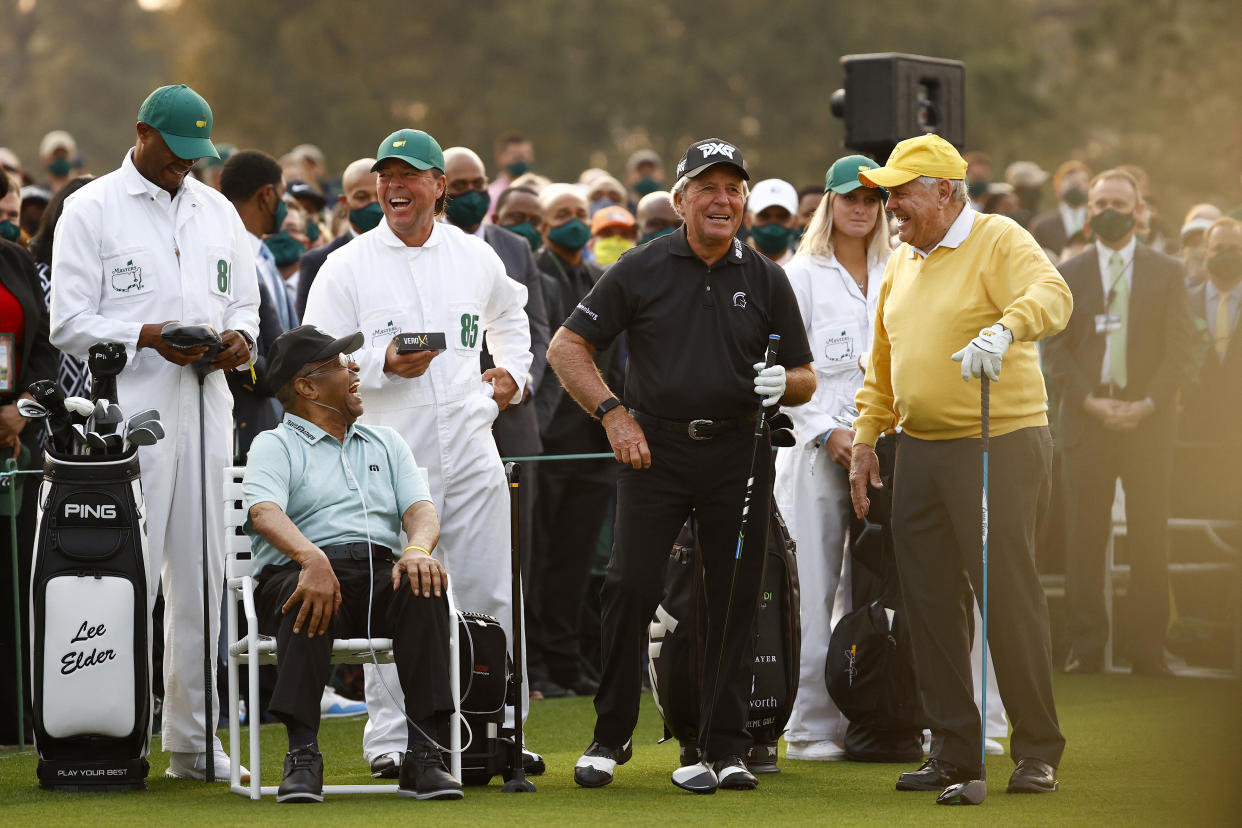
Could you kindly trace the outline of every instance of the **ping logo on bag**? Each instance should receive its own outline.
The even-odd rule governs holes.
[[[120,526],[125,524],[123,511],[118,503],[110,496],[102,492],[80,491],[63,500],[59,511],[60,524],[67,526]]]

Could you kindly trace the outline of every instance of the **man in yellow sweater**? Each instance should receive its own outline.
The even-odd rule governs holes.
[[[868,485],[880,486],[874,443],[882,432],[901,427],[894,479],[892,523],[899,572],[925,712],[933,734],[931,756],[920,769],[900,775],[897,790],[935,790],[977,777],[982,733],[972,690],[970,602],[981,589],[981,496],[980,393],[973,379],[984,373],[995,383],[990,395],[989,548],[990,643],[999,687],[1014,727],[1010,751],[1017,764],[1007,791],[1038,794],[1057,790],[1056,770],[1064,747],[1053,702],[1051,652],[1047,607],[1034,564],[1035,531],[1050,494],[1051,452],[1046,395],[1034,342],[1062,330],[1071,315],[1072,297],[1067,285],[1031,236],[1007,217],[978,214],[969,206],[965,184],[966,163],[951,144],[933,134],[899,142],[884,167],[859,173],[863,185],[886,187],[902,244],[890,257],[881,288],[865,381],[855,399],[859,410],[850,476],[854,508],[860,518],[869,511]]]

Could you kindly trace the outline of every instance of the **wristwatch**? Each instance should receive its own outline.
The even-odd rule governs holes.
[[[610,396],[603,401],[599,405],[595,410],[594,415],[597,420],[601,420],[608,412],[621,405],[621,401],[614,396]]]

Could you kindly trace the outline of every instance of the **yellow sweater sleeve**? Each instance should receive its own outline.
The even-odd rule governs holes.
[[[983,287],[995,305],[1004,309],[999,322],[1012,332],[1015,342],[1032,342],[1060,332],[1068,323],[1073,305],[1071,292],[1061,275],[1032,237],[1015,224],[1001,233],[995,248],[997,266],[990,271]]]

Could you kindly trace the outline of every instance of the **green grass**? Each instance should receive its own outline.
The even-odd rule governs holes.
[[[167,756],[153,752],[149,793],[77,794],[45,792],[36,788],[34,752],[0,752],[0,824],[108,825],[123,824],[195,825],[384,824],[408,817],[448,825],[498,826],[746,824],[751,826],[824,825],[1236,825],[1242,822],[1242,802],[1236,764],[1242,745],[1242,693],[1237,682],[1184,679],[1148,679],[1119,676],[1057,676],[1058,711],[1069,743],[1061,769],[1062,791],[1047,796],[1009,796],[1002,793],[1012,766],[1008,757],[989,757],[989,798],[979,808],[940,808],[933,805],[934,795],[894,792],[896,774],[910,766],[782,761],[782,774],[762,777],[758,791],[701,797],[677,791],[668,780],[677,758],[676,744],[655,745],[662,731],[658,713],[645,697],[633,761],[620,768],[616,782],[602,790],[582,790],[573,784],[571,766],[590,739],[593,711],[588,699],[537,701],[528,723],[528,743],[545,755],[550,773],[535,779],[539,793],[523,796],[503,795],[498,780],[486,788],[467,788],[465,801],[451,803],[418,802],[383,796],[335,797],[316,807],[279,806],[270,798],[258,803],[227,793],[222,786],[164,779]],[[326,722],[321,735],[328,783],[369,782],[360,750],[361,719]],[[264,783],[277,784],[284,747],[283,729],[264,727]]]

